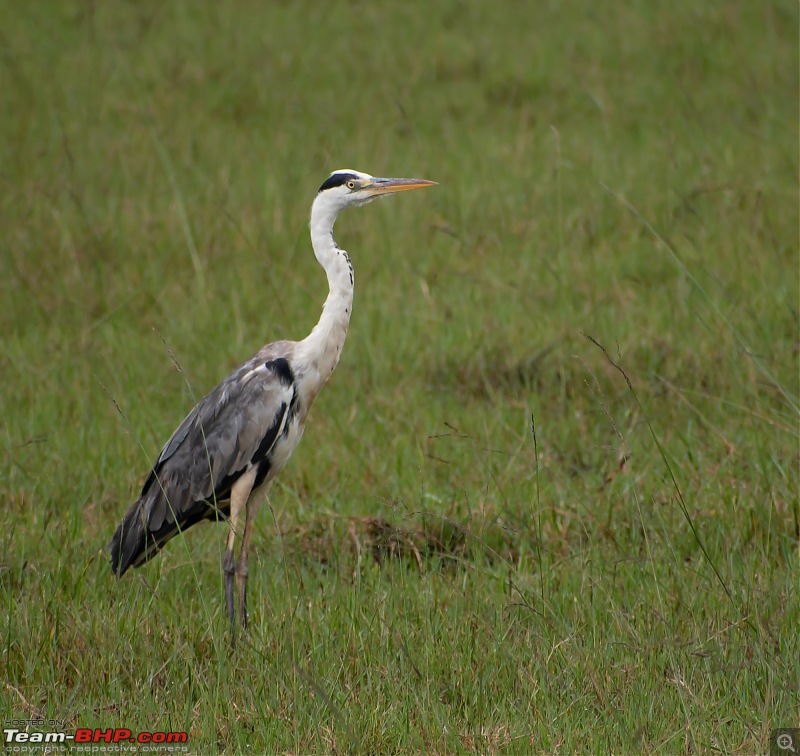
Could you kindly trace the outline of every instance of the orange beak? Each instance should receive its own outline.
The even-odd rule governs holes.
[[[422,179],[402,178],[373,178],[368,186],[362,188],[371,196],[379,196],[387,194],[416,189],[424,188],[437,185],[437,182]]]

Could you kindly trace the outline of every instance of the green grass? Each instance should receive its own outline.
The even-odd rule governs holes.
[[[76,727],[187,730],[193,752],[764,753],[772,727],[800,725],[800,505],[798,501],[798,12],[792,2],[440,3],[242,3],[7,3],[0,7],[0,329],[0,544],[0,714],[4,720],[45,717]],[[251,632],[230,655],[220,569],[223,527],[195,527],[144,568],[116,583],[102,550],[160,448],[195,400],[267,340],[304,337],[316,321],[326,290],[307,237],[308,204],[328,170],[342,167],[435,179],[441,186],[347,213],[336,228],[356,267],[356,306],[343,361],[309,417],[305,438],[259,517],[251,562]]]

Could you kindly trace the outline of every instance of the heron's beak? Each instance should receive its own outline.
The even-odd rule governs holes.
[[[365,188],[369,195],[374,197],[397,192],[423,188],[431,186],[437,185],[437,182],[422,179],[400,178],[373,178],[368,186]]]

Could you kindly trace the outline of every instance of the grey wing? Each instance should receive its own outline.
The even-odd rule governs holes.
[[[257,465],[256,484],[261,484],[270,470],[270,452],[285,430],[296,407],[296,389],[294,375],[285,356],[266,360],[262,351],[223,381],[190,412],[164,447],[152,469],[140,496],[125,516],[110,544],[113,568],[120,575],[132,564],[137,566],[151,557],[172,537],[200,520],[228,515],[231,488],[242,474]]]
[[[172,438],[165,447],[154,470],[155,483],[170,494],[170,508],[163,497],[154,497],[147,513],[150,527],[159,530],[163,520],[170,518],[172,508],[180,520],[184,511],[201,502],[214,506],[226,501],[236,480],[253,465],[268,461],[269,453],[285,427],[295,394],[294,383],[276,368],[273,360],[248,370],[235,373],[199,404],[181,427],[182,439]]]

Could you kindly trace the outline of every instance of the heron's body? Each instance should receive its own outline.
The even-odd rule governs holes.
[[[332,230],[337,215],[345,206],[362,204],[385,193],[428,186],[434,182],[403,179],[375,179],[367,174],[347,170],[334,172],[321,188],[312,206],[310,226],[314,253],[328,276],[329,292],[318,324],[302,342],[280,341],[266,345],[219,384],[194,407],[163,448],[137,500],[126,513],[109,546],[113,571],[120,576],[131,566],[138,567],[157,553],[171,538],[197,522],[207,519],[229,522],[229,532],[223,566],[232,640],[234,628],[233,576],[237,580],[241,621],[246,626],[247,557],[253,521],[273,482],[300,442],[309,410],[338,363],[345,342],[352,309],[354,278],[350,257],[333,241]],[[242,540],[238,560],[234,564],[233,547],[238,534]]]

